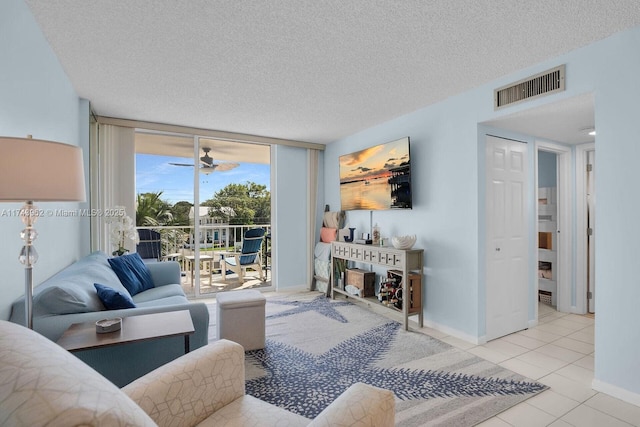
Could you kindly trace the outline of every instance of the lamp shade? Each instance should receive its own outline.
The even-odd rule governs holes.
[[[0,201],[85,201],[84,168],[81,148],[76,146],[56,142],[26,138],[0,137]]]

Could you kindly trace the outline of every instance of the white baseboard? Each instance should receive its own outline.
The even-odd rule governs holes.
[[[483,337],[476,337],[465,333],[453,328],[439,324],[435,322],[429,321],[425,319],[424,322],[424,326],[434,329],[438,331],[462,340],[476,345],[480,345],[486,343],[486,339]]]
[[[309,285],[307,284],[299,284],[301,285],[296,285],[284,287],[280,287],[276,286],[275,289],[278,292],[300,292],[309,291]]]
[[[596,379],[592,380],[592,388],[597,391],[604,393],[613,397],[624,401],[637,406],[640,406],[640,394],[636,393],[630,391],[604,382]]]
[[[586,314],[586,311],[581,310],[576,306],[571,306],[569,312],[569,313],[574,314],[582,315]]]

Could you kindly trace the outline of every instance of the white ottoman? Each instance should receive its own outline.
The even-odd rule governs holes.
[[[217,306],[217,339],[227,339],[238,343],[243,346],[245,351],[265,348],[265,309],[266,299],[261,292],[254,290],[241,290],[222,292],[216,294]]]

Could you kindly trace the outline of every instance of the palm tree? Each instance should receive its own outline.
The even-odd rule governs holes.
[[[173,217],[171,210],[171,205],[165,201],[161,199],[162,191],[157,192],[141,193],[137,194],[136,212],[136,226],[155,226],[165,224],[172,221]]]

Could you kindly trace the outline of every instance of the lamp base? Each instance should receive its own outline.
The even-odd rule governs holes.
[[[20,213],[21,218],[26,227],[21,233],[21,237],[25,243],[21,250],[19,257],[19,261],[25,266],[25,324],[29,329],[33,329],[33,317],[32,313],[33,293],[33,280],[32,271],[33,265],[37,262],[38,258],[37,252],[33,246],[33,241],[37,237],[37,233],[33,226],[38,216],[38,210],[34,205],[32,201],[27,201],[23,207]]]

